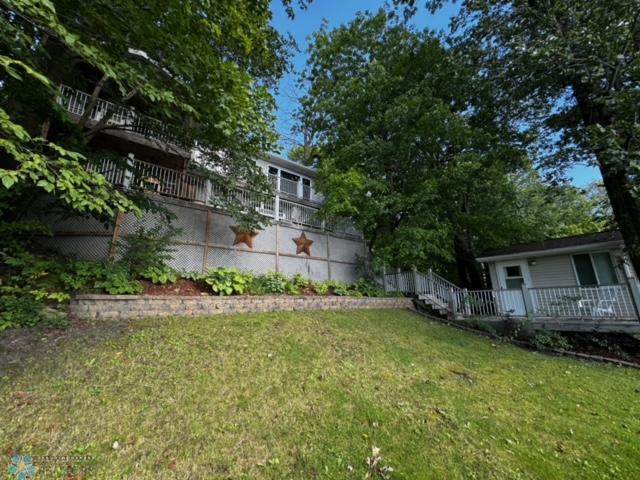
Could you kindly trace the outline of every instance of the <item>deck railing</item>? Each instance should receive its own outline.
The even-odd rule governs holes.
[[[126,159],[116,162],[109,158],[87,165],[88,170],[103,174],[108,181],[119,187],[144,190],[148,192],[219,207],[224,205],[220,200],[223,196],[223,192],[215,187],[208,178],[193,173],[179,171],[135,159]],[[318,218],[319,208],[295,202],[282,198],[278,195],[266,197],[239,187],[234,194],[236,199],[248,210],[255,210],[267,217],[296,224],[353,236],[362,236],[349,221],[324,222]]]
[[[134,133],[150,139],[156,140],[176,147],[185,148],[169,125],[159,120],[137,112],[134,109],[118,105],[104,99],[98,98],[89,114],[89,119],[94,122],[100,122],[107,114],[111,115],[106,125],[116,129]],[[91,102],[91,95],[68,86],[61,84],[60,93],[57,99],[58,103],[74,115],[83,116]]]
[[[538,316],[553,317],[588,317],[592,318],[611,317],[626,319],[637,318],[631,294],[627,284],[616,285],[595,287],[570,287],[532,288],[528,289],[532,301],[533,313]]]

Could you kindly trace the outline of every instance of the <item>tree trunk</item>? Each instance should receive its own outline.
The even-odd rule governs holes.
[[[635,270],[636,274],[640,274],[640,199],[632,192],[632,185],[625,165],[616,165],[602,149],[595,148],[594,153],[597,159],[605,188],[610,201],[615,218],[623,238],[629,258]],[[584,126],[600,125],[605,127],[611,125],[611,117],[605,105],[593,103],[592,98],[597,98],[590,89],[590,87],[576,79],[570,83],[579,109]]]
[[[454,250],[460,285],[462,288],[477,289],[482,289],[486,288],[480,264],[475,259],[474,253],[464,240],[456,236],[454,239]]]

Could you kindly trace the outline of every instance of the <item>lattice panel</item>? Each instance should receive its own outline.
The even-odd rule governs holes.
[[[306,237],[314,242],[310,248],[312,257],[317,257],[326,258],[327,253],[326,246],[326,235],[317,233],[304,229],[296,229],[280,226],[279,236],[280,246],[280,252],[283,253],[296,254],[296,245],[292,239],[297,238],[304,232]],[[301,257],[305,257],[307,254],[300,254]]]
[[[183,230],[177,237],[178,240],[190,242],[204,242],[206,225],[206,211],[203,210],[167,204],[163,204],[177,216],[172,221],[172,225]],[[139,219],[132,214],[126,214],[123,219],[121,226],[121,235],[127,235],[135,233],[139,228],[150,229],[158,225],[162,220],[162,215],[158,213],[145,212],[144,216]]]
[[[33,204],[29,210],[28,217],[31,219],[37,220],[50,227],[56,232],[76,233],[91,232],[103,232],[107,233],[112,231],[112,225],[105,225],[89,215],[68,217],[67,214],[63,214],[53,211],[50,199],[46,197],[41,197]]]
[[[230,216],[216,213],[213,216],[208,243],[221,245],[232,246],[235,236],[230,227],[238,223]],[[253,250],[275,251],[275,226],[270,226],[258,232],[253,241]],[[243,244],[240,244],[236,246],[241,249],[251,250]]]
[[[196,271],[201,273],[203,264],[204,247],[193,245],[176,245],[174,252],[172,253],[173,259],[168,263],[174,268],[179,271],[190,272]]]
[[[209,247],[207,260],[209,267],[234,267],[240,270],[246,271],[250,271],[258,273],[264,273],[268,271],[275,271],[275,255],[262,253],[257,253],[249,251],[235,250],[230,250],[219,248]]]
[[[327,262],[322,260],[314,260],[298,257],[285,257],[281,256],[279,259],[279,266],[280,271],[289,276],[299,273],[313,280],[320,281],[328,280],[328,269]]]
[[[111,237],[107,236],[103,237],[91,236],[57,236],[52,238],[46,237],[39,240],[42,245],[57,251],[64,255],[79,259],[99,261],[108,259]]]
[[[355,265],[343,264],[335,263],[331,263],[331,273],[332,279],[347,282],[353,282],[357,280],[360,276],[357,270]]]
[[[347,262],[356,262],[357,256],[364,256],[365,252],[364,243],[360,241],[356,241],[330,236],[330,255],[332,260],[337,260]]]

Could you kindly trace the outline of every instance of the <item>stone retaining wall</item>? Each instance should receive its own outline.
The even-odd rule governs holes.
[[[277,311],[310,310],[363,309],[393,308],[406,309],[414,309],[410,298],[391,297],[379,298],[324,296],[240,296],[223,297],[211,296],[160,296],[138,295],[80,295],[70,302],[70,313],[82,318],[129,318],[153,316],[202,316],[229,313],[268,312]]]

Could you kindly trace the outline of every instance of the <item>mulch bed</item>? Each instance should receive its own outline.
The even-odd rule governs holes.
[[[590,355],[614,358],[640,364],[640,338],[633,335],[622,333],[562,333],[572,345],[574,351]]]
[[[162,285],[157,285],[145,280],[142,281],[145,295],[158,295],[181,296],[206,295],[212,295],[213,293],[210,286],[209,286],[203,282],[198,282],[186,279],[180,279],[174,283],[169,283]]]

